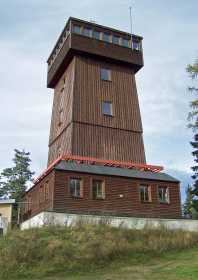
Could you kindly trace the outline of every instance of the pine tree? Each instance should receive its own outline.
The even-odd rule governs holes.
[[[0,178],[0,197],[4,197],[14,199],[17,201],[15,202],[21,201],[21,199],[27,188],[27,184],[32,181],[32,177],[34,173],[35,172],[31,172],[30,167],[30,153],[23,150],[22,151],[15,149],[14,151],[15,153],[13,161],[14,162],[14,166],[10,168],[5,168],[2,172]]]
[[[188,187],[186,189],[186,199],[183,206],[183,210],[184,216],[188,218],[192,218],[193,214],[193,197],[192,188],[189,184]]]
[[[188,118],[189,122],[189,127],[193,129],[194,135],[194,141],[190,142],[193,148],[192,156],[193,154],[195,164],[192,168],[193,172],[193,176],[192,177],[194,181],[192,192],[193,196],[193,207],[198,213],[198,132],[197,134],[198,128],[198,100],[197,96],[198,92],[198,87],[194,85],[190,87],[189,86],[189,91],[194,94],[195,94],[195,99],[190,103],[191,111],[189,114]],[[187,70],[187,71],[195,84],[196,83],[198,75],[198,60],[192,65],[188,65]]]

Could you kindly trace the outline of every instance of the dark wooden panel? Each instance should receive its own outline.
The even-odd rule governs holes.
[[[66,154],[71,154],[72,152],[72,128],[73,126],[71,122],[62,132],[52,143],[53,144],[49,145],[48,159],[48,165],[50,164],[61,155]]]
[[[102,60],[111,61],[120,65],[122,64],[127,65],[136,73],[143,65],[143,53],[140,51],[133,50],[129,48],[124,47],[102,41],[97,40],[73,33],[71,33],[67,38],[63,46],[56,57],[52,65],[48,71],[47,86],[51,88],[54,88],[64,72],[68,64],[73,57],[78,54],[82,54],[84,56],[99,58]]]
[[[142,132],[142,126],[139,107],[137,92],[134,73],[130,68],[122,66],[118,66],[114,64],[103,61],[80,57],[76,57],[76,68],[74,92],[74,115],[73,121],[79,121],[92,124],[105,126]],[[113,107],[113,117],[102,115],[102,101],[112,101]],[[111,81],[104,81],[100,79],[100,68],[107,68],[111,70]]]
[[[103,176],[97,176],[75,173],[59,171],[56,171],[55,184],[54,211],[72,213],[100,213],[120,215],[126,215],[138,217],[147,217],[170,218],[181,218],[180,195],[179,184],[172,183],[147,181],[115,177]],[[80,177],[83,181],[83,198],[71,198],[69,194],[68,187],[69,177]],[[91,178],[101,179],[105,181],[105,200],[93,200],[91,197]],[[152,202],[146,203],[140,202],[139,193],[139,185],[142,183],[147,184],[151,186]],[[159,203],[158,199],[157,190],[158,185],[168,186],[170,195],[170,203],[168,204]],[[123,195],[122,199],[119,195]]]
[[[89,213],[123,215],[127,215],[137,217],[147,217],[170,218],[181,218],[181,210],[180,191],[179,184],[162,181],[158,181],[124,178],[113,176],[103,176],[72,172],[52,170],[50,174],[43,178],[41,182],[35,185],[31,190],[27,192],[24,198],[24,201],[28,201],[28,199],[32,201],[28,209],[23,209],[22,213],[23,221],[42,211],[49,211],[72,213]],[[92,178],[104,180],[105,184],[105,200],[93,200],[91,193],[91,182]],[[83,194],[82,198],[72,198],[69,193],[68,184],[70,177],[75,177],[83,179]],[[140,201],[139,190],[139,184],[146,184],[151,186],[151,191],[152,201],[147,203],[143,203]],[[170,203],[166,204],[158,201],[157,189],[159,185],[169,187]],[[50,187],[50,196],[48,201],[39,202],[39,188],[44,185],[46,181],[49,181]]]
[[[54,196],[55,178],[55,174],[53,170],[51,173],[44,177],[42,181],[35,185],[27,192],[26,193],[23,199],[23,202],[26,202],[21,210],[22,221],[23,220],[25,220],[41,212],[42,211],[51,211],[53,210]],[[47,191],[46,186],[48,186],[49,195],[46,197],[45,195],[46,191]],[[41,193],[40,191],[42,187],[43,195],[43,199],[41,199]]]
[[[78,123],[74,123],[73,131],[72,146],[72,154],[77,155],[106,159],[116,160],[123,161],[128,161],[136,163],[145,163],[145,157],[143,141],[142,134],[129,131],[98,126],[88,124]]]
[[[49,146],[61,133],[68,125],[72,120],[73,97],[74,78],[75,66],[75,60],[72,60],[72,61],[66,69],[65,71],[54,90],[54,97],[52,113],[51,126],[50,131]],[[61,125],[59,124],[60,116],[60,112],[61,108],[63,113],[62,118],[63,121]]]

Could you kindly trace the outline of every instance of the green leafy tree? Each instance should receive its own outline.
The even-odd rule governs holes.
[[[14,166],[9,168],[5,168],[2,172],[0,178],[0,197],[4,197],[14,199],[17,201],[15,202],[21,201],[22,196],[25,192],[27,188],[28,184],[28,182],[31,182],[34,172],[31,172],[30,168],[30,164],[31,160],[30,157],[30,153],[23,150],[21,151],[16,149],[14,150],[15,154],[13,160]]]
[[[194,64],[190,65],[187,66],[187,71],[190,75],[193,81],[193,86],[189,87],[189,91],[195,96],[193,100],[193,101],[190,102],[190,106],[191,110],[188,117],[189,124],[188,126],[193,129],[194,135],[194,139],[191,143],[193,150],[192,154],[194,158],[195,165],[192,168],[193,172],[193,176],[192,177],[194,181],[192,192],[193,196],[192,202],[193,200],[193,205],[194,210],[198,212],[198,88],[197,84],[198,72],[198,59]]]

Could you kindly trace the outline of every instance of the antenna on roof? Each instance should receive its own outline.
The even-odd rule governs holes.
[[[132,28],[132,6],[129,7],[130,13],[130,27],[131,31],[130,29],[131,37],[131,47],[133,50],[133,44],[132,31],[133,31]]]

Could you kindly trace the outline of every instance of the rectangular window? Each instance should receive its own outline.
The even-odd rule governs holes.
[[[128,39],[122,38],[122,45],[125,47],[129,47],[130,46],[129,41]]]
[[[140,188],[140,198],[141,202],[151,202],[151,187],[146,185],[141,185]]]
[[[158,198],[161,203],[169,203],[169,188],[164,186],[159,186],[158,189]]]
[[[82,179],[76,178],[70,178],[69,185],[69,191],[71,196],[73,197],[77,197],[79,198],[83,196],[83,195],[82,191],[83,193]]]
[[[79,34],[81,34],[81,26],[75,25],[74,25],[73,29],[74,33]]]
[[[139,42],[133,42],[133,49],[136,50],[140,50],[140,46]]]
[[[49,181],[46,181],[45,184],[45,200],[49,200]]]
[[[101,68],[100,74],[101,78],[101,80],[110,81],[111,81],[111,71],[109,69]]]
[[[88,28],[85,28],[84,26],[83,31],[83,35],[89,37],[93,36],[92,35],[92,29]]]
[[[104,181],[100,180],[93,179],[92,184],[92,195],[93,199],[104,199],[105,197],[105,188]]]
[[[59,117],[58,126],[60,127],[63,123],[63,110],[60,110],[59,113]]]
[[[111,42],[111,35],[107,33],[103,33],[103,37],[102,35],[103,41],[107,42]]]
[[[60,157],[62,153],[62,151],[61,146],[58,146],[57,150],[57,154],[59,158]]]
[[[44,202],[44,187],[42,184],[39,189],[39,202],[42,203]]]
[[[102,104],[102,112],[105,116],[106,115],[112,116],[113,115],[112,110],[112,102],[107,101],[103,101]]]
[[[94,39],[100,40],[100,32],[95,30],[93,32],[93,38],[96,38]]]
[[[120,42],[120,37],[114,35],[112,38],[112,42],[115,44],[118,44],[119,46]]]

